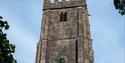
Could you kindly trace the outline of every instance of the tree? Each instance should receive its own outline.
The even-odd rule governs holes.
[[[2,31],[4,31],[9,29],[9,26],[7,21],[4,21],[2,16],[0,16],[0,63],[17,63],[13,56],[13,54],[15,51],[15,45],[14,44],[10,44],[10,43],[6,36],[8,35]]]
[[[119,12],[121,15],[125,15],[125,0],[114,0],[114,4],[115,8],[119,10]]]

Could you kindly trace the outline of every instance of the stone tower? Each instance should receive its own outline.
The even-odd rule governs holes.
[[[41,35],[39,43],[37,45],[36,62],[37,63],[94,63],[93,55],[92,44],[92,39],[90,37],[90,27],[88,19],[88,14],[86,0],[44,0],[43,14],[42,17]]]

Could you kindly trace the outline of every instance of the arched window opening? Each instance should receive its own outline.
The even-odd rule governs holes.
[[[66,63],[65,58],[61,58],[57,60],[57,63],[65,63],[65,61]]]
[[[65,12],[64,17],[64,21],[67,21],[67,12]]]
[[[63,12],[61,12],[60,17],[60,22],[63,22]]]
[[[67,21],[67,12],[61,12],[60,17],[60,22],[63,22]]]

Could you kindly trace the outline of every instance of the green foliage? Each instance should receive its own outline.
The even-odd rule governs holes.
[[[125,0],[114,0],[114,4],[115,8],[119,10],[119,12],[121,15],[125,15]]]
[[[0,16],[0,63],[17,63],[15,59],[13,58],[13,54],[15,51],[15,45],[14,44],[10,44],[9,41],[6,36],[7,36],[7,34],[2,32],[9,29],[9,27],[8,22],[3,20],[3,18],[4,17]]]

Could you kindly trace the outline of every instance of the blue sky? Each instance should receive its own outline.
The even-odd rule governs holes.
[[[89,19],[91,27],[91,35],[93,40],[94,58],[95,63],[125,63],[125,24],[125,16],[121,16],[118,12],[114,7],[113,2],[113,0],[87,0],[88,5],[88,9],[89,13],[91,16],[89,16]],[[35,63],[36,45],[36,44],[39,40],[40,34],[41,20],[42,14],[43,0],[0,0],[0,15],[4,17],[4,19],[8,21],[10,26],[10,28],[7,32],[8,36],[8,38],[11,42],[12,43],[16,45],[16,51],[14,55],[18,62],[19,63]]]

